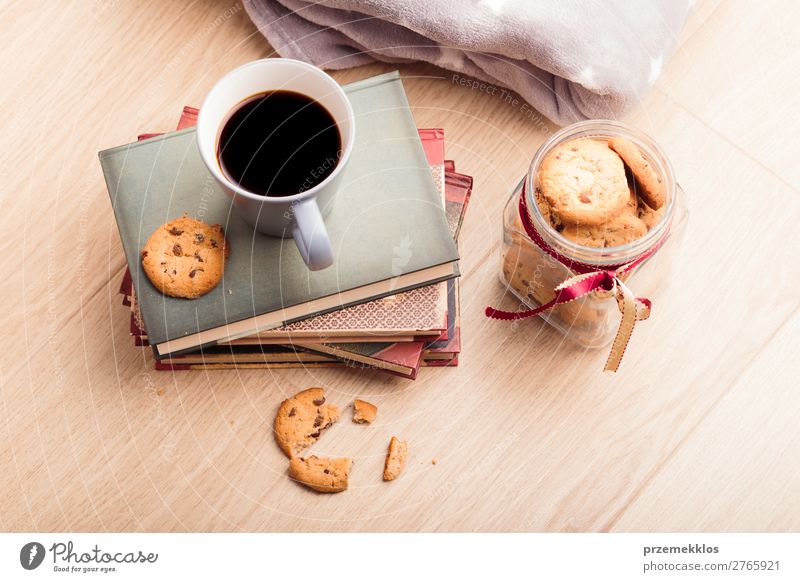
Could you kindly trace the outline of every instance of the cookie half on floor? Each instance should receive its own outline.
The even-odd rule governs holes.
[[[283,401],[279,407],[274,422],[274,435],[277,443],[283,452],[290,458],[315,442],[319,437],[322,431],[330,426],[339,419],[340,413],[337,405],[327,404],[323,389],[318,387],[313,387],[302,391]]]
[[[150,237],[141,251],[142,267],[149,280],[160,292],[173,297],[192,299],[202,296],[212,290],[220,281],[224,271],[225,262],[230,250],[222,228],[219,224],[211,225],[183,216],[160,226]]]
[[[316,491],[324,493],[334,493],[347,490],[349,482],[349,474],[353,461],[349,458],[332,458],[318,457],[313,455],[306,458],[292,457],[289,466],[289,474],[292,479]]]

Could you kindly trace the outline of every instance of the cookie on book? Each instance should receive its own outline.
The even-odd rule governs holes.
[[[665,201],[664,189],[660,178],[653,169],[650,163],[635,144],[622,136],[615,136],[608,140],[608,147],[615,151],[622,159],[631,172],[639,187],[638,192],[643,201],[654,210],[661,208]]]
[[[318,387],[313,387],[302,391],[283,401],[279,407],[274,422],[274,435],[277,443],[283,452],[291,458],[303,449],[311,445],[319,438],[321,431],[327,428],[337,421],[340,415],[338,407],[331,404],[327,404],[323,389]]]
[[[370,403],[362,400],[356,399],[353,404],[353,415],[352,419],[354,423],[363,424],[370,424],[375,420],[377,413],[377,407]]]
[[[562,223],[596,225],[605,223],[619,215],[624,209],[630,198],[625,172],[625,168],[621,158],[604,142],[589,138],[580,138],[568,141],[556,147],[546,155],[540,169],[540,186],[543,197],[549,204],[551,213]]]
[[[211,225],[184,216],[160,226],[150,237],[141,252],[143,270],[153,285],[164,294],[174,297],[193,299],[206,294],[218,284],[223,275],[225,262],[230,250],[221,225]]]
[[[314,490],[324,493],[334,493],[343,491],[348,488],[349,473],[353,462],[350,458],[332,458],[318,457],[313,455],[305,458],[292,457],[289,466],[289,474],[292,479]]]
[[[400,475],[404,468],[406,463],[408,451],[408,445],[407,441],[401,441],[392,435],[390,442],[385,462],[383,477],[384,481],[390,481],[395,479]]]

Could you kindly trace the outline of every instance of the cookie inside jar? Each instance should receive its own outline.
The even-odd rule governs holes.
[[[623,246],[643,237],[663,213],[664,202],[663,185],[644,155],[628,139],[618,136],[609,140],[591,137],[583,137],[567,140],[548,152],[539,168],[534,198],[539,209],[551,227],[567,239],[582,246],[602,248]],[[626,153],[627,162],[613,149],[612,144]]]
[[[658,147],[646,136],[615,122],[583,122],[562,130],[545,143],[535,155],[528,173],[515,190],[505,210],[501,279],[508,289],[530,309],[551,302],[556,296],[555,287],[579,273],[569,267],[576,262],[605,270],[607,265],[623,264],[633,259],[664,236],[673,208],[674,179],[668,162]],[[616,301],[607,295],[592,293],[568,303],[561,304],[541,314],[544,319],[584,346],[599,347],[611,341],[620,320]],[[524,195],[530,222],[547,247],[565,260],[557,260],[532,240],[520,218],[519,198]],[[638,268],[619,274],[619,279],[627,283]]]

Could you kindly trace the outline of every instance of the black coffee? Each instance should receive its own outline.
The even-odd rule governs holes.
[[[273,91],[255,95],[242,103],[231,113],[221,132],[217,155],[221,168],[228,178],[250,192],[266,196],[288,196],[307,190],[320,183],[332,173],[338,163],[341,146],[341,137],[333,117],[320,103],[305,95],[290,91]]]

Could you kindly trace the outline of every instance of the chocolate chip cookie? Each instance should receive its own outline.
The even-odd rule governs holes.
[[[595,225],[606,223],[620,214],[631,197],[626,180],[624,165],[620,156],[609,148],[606,142],[588,138],[580,138],[565,142],[548,153],[541,166],[540,185],[542,195],[549,204],[551,213],[564,223]]]
[[[352,466],[352,460],[348,458],[332,458],[318,457],[313,455],[305,458],[292,457],[289,466],[289,474],[292,479],[316,491],[324,493],[334,493],[343,491],[348,488],[349,473]]]
[[[160,226],[150,237],[141,252],[143,270],[153,285],[164,294],[174,297],[192,299],[202,296],[214,288],[222,278],[226,258],[230,251],[222,228],[219,224],[211,225],[186,217],[182,217]]]
[[[298,452],[316,442],[322,431],[337,421],[340,415],[338,407],[331,404],[327,404],[323,389],[318,387],[313,387],[302,391],[283,401],[279,407],[274,422],[274,435],[278,445],[289,458],[294,457]]]

